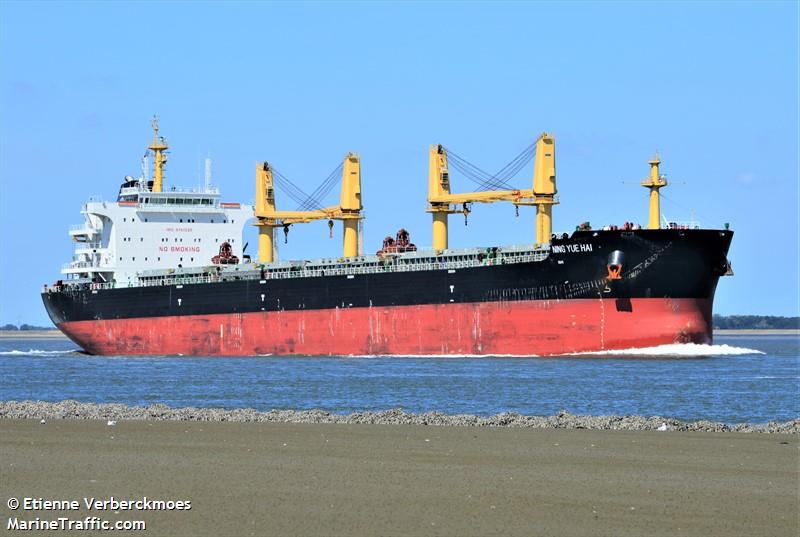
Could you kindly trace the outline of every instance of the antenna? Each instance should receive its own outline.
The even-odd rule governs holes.
[[[205,170],[204,174],[205,182],[205,191],[208,192],[211,186],[212,170],[212,162],[210,158],[205,158]]]
[[[149,162],[148,155],[149,151],[146,150],[141,160],[142,179],[144,183],[145,187],[147,187],[149,180]]]

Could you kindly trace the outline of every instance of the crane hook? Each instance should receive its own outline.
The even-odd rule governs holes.
[[[329,238],[333,239],[333,233],[334,223],[332,219],[329,219],[328,221],[329,233]]]
[[[515,204],[515,216],[518,217],[519,217],[519,206]]]
[[[462,206],[462,211],[464,215],[465,221],[465,226],[469,225],[468,224],[468,215],[470,212],[470,210],[467,203],[463,203]]]
[[[288,244],[289,224],[284,224],[283,226],[283,230],[285,237],[285,244]]]

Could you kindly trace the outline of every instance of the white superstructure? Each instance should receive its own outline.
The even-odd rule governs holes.
[[[135,283],[140,272],[147,270],[205,266],[211,265],[213,257],[219,254],[221,245],[226,241],[231,245],[233,254],[241,261],[245,260],[242,243],[244,226],[253,218],[253,206],[236,203],[221,202],[219,190],[207,181],[205,187],[192,189],[166,188],[157,192],[143,169],[143,177],[138,179],[127,176],[120,189],[117,201],[112,203],[92,198],[81,208],[86,222],[70,228],[69,234],[76,243],[73,260],[61,269],[67,280],[79,280],[94,283],[112,283],[117,286],[126,286]],[[159,155],[164,163],[166,157]]]

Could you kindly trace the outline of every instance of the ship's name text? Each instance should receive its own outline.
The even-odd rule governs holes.
[[[578,243],[580,244],[555,245],[551,247],[553,253],[573,253],[592,252],[592,245],[588,244]]]

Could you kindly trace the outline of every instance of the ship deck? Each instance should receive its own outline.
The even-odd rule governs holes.
[[[45,288],[45,292],[58,292],[71,288],[84,289],[88,287],[95,290],[116,288],[166,286],[246,280],[267,280],[332,276],[351,276],[369,274],[439,270],[453,270],[500,264],[512,264],[541,261],[547,258],[551,252],[549,244],[538,248],[531,244],[500,247],[488,247],[447,250],[440,252],[430,249],[379,255],[360,256],[355,258],[328,258],[312,260],[282,261],[267,264],[247,263],[224,265],[213,265],[142,271],[137,280],[129,283],[108,282],[96,283],[85,280],[65,281],[60,285]]]

